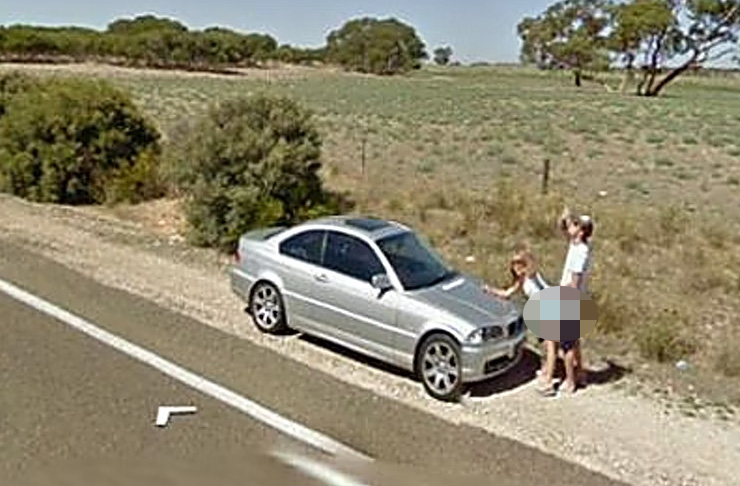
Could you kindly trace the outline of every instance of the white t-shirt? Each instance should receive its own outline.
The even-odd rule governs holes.
[[[523,283],[522,289],[529,299],[535,294],[540,291],[549,286],[538,272],[532,277],[527,278]]]
[[[562,274],[560,286],[569,286],[572,281],[573,274],[583,274],[580,283],[579,288],[582,292],[586,292],[586,282],[588,274],[591,268],[591,249],[589,245],[582,242],[570,244]]]

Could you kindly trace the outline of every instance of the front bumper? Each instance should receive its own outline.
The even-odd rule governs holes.
[[[462,376],[463,382],[470,383],[482,381],[499,375],[508,371],[520,361],[523,354],[523,346],[527,333],[523,331],[511,338],[478,345],[464,345],[461,350],[462,370]]]

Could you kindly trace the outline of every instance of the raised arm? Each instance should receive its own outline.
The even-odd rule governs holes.
[[[572,214],[566,206],[560,216],[559,225],[563,235],[567,239],[569,239],[568,227],[570,222],[572,221]]]

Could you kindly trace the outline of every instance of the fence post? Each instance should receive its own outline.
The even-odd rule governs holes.
[[[550,158],[544,159],[544,164],[542,176],[542,195],[546,195],[548,191],[548,187],[550,171]]]
[[[365,175],[366,165],[366,137],[363,136],[361,146],[361,172],[363,176]]]

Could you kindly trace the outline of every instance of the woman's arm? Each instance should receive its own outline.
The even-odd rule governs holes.
[[[488,286],[484,286],[484,291],[491,294],[499,297],[508,299],[509,298],[520,289],[521,285],[521,280],[517,280],[513,285],[506,289],[492,288]]]
[[[572,216],[570,210],[566,207],[565,207],[560,217],[559,222],[560,228],[565,238],[569,239],[568,227],[570,223]]]

